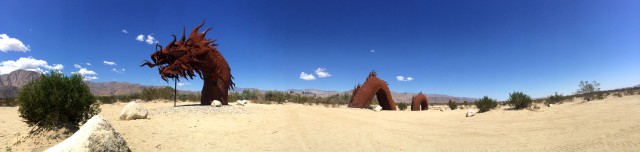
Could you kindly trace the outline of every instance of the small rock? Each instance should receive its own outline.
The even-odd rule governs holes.
[[[222,105],[222,103],[220,101],[216,100],[215,99],[212,103],[212,106],[219,107],[223,106]]]
[[[237,100],[236,103],[237,105],[244,106],[246,104],[246,100]]]
[[[553,104],[549,104],[548,107],[553,107],[555,105]]]
[[[466,117],[471,117],[475,115],[475,112],[471,110],[470,110],[466,113]]]
[[[376,106],[373,110],[377,112],[381,111],[382,109],[382,107],[380,106]]]
[[[123,108],[119,118],[121,120],[127,120],[142,119],[146,119],[148,114],[148,113],[147,109],[142,106],[143,105],[137,103],[134,101],[130,102]]]
[[[438,109],[443,112],[446,110],[443,108]]]

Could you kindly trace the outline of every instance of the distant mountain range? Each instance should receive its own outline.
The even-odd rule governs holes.
[[[7,74],[0,76],[0,98],[13,98],[17,97],[19,89],[24,85],[40,77],[41,74],[37,72],[21,70],[17,70]],[[96,82],[84,81],[89,86],[91,93],[99,96],[118,95],[124,95],[139,92],[146,88],[159,88],[165,86],[149,86],[124,82]],[[330,91],[315,89],[290,89],[284,91],[298,94],[311,95],[319,97],[326,97],[338,94],[351,94],[353,90],[341,91]],[[471,102],[476,100],[475,98],[459,97],[437,94],[426,94],[430,103],[445,103],[451,100],[458,102],[468,101]],[[396,102],[411,102],[410,99],[418,93],[404,93],[392,92],[392,96]],[[235,88],[232,92],[241,92],[245,90],[259,90],[260,92],[264,92],[267,90],[260,90],[256,88]],[[189,91],[179,90],[180,93],[199,93],[195,91]]]

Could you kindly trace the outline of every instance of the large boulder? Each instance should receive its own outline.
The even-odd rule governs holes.
[[[215,100],[214,100],[211,105],[217,107],[221,107],[222,105],[221,101]]]
[[[113,129],[110,123],[106,121],[103,117],[99,115],[95,115],[90,119],[75,133],[70,137],[66,139],[60,143],[46,150],[45,152],[57,152],[80,151],[87,151],[85,152],[94,151],[131,151],[127,146],[126,142],[118,132]]]
[[[142,119],[146,119],[148,114],[148,112],[146,108],[145,108],[140,104],[134,101],[130,102],[123,108],[119,118],[121,120],[127,120]]]

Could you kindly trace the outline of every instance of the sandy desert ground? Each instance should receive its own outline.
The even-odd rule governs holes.
[[[539,111],[522,110],[518,111],[506,110],[496,110],[479,114],[473,117],[465,117],[466,110],[441,111],[431,110],[418,112],[404,111],[388,111],[376,112],[364,109],[338,108],[326,108],[322,106],[308,106],[297,104],[273,105],[251,104],[244,106],[226,106],[221,108],[196,106],[182,106],[174,109],[171,103],[142,103],[150,112],[150,119],[129,121],[118,121],[118,115],[125,104],[102,105],[102,114],[121,133],[133,151],[636,151],[640,150],[640,95],[611,97],[604,100],[585,102],[577,101],[550,107],[543,107]],[[21,121],[16,107],[0,107],[0,140],[1,150],[24,151],[43,150],[61,140],[42,141],[35,143],[23,140],[21,144],[14,143],[30,129]],[[195,103],[178,103],[184,105]]]

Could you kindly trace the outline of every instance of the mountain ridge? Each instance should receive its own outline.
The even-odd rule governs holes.
[[[85,84],[89,87],[92,94],[100,96],[123,95],[134,93],[141,92],[146,88],[161,88],[167,86],[151,86],[127,82],[112,81],[106,82],[97,82],[85,81]],[[40,77],[41,73],[23,70],[17,70],[8,74],[0,75],[0,98],[13,98],[17,97],[19,89],[26,84]],[[338,94],[351,94],[352,90],[341,91],[331,90],[325,90],[309,88],[305,89],[290,89],[284,90],[284,92],[307,95],[311,95],[319,97],[326,97]],[[461,97],[439,94],[426,94],[430,103],[445,103],[449,100],[460,102],[467,101],[471,102],[476,100],[475,98]],[[412,97],[419,93],[395,92],[392,91],[392,96],[396,102],[410,102]],[[241,92],[245,90],[258,90],[262,93],[269,91],[256,88],[244,88],[236,87],[232,92]],[[199,93],[199,91],[177,90],[182,94],[190,94]]]

